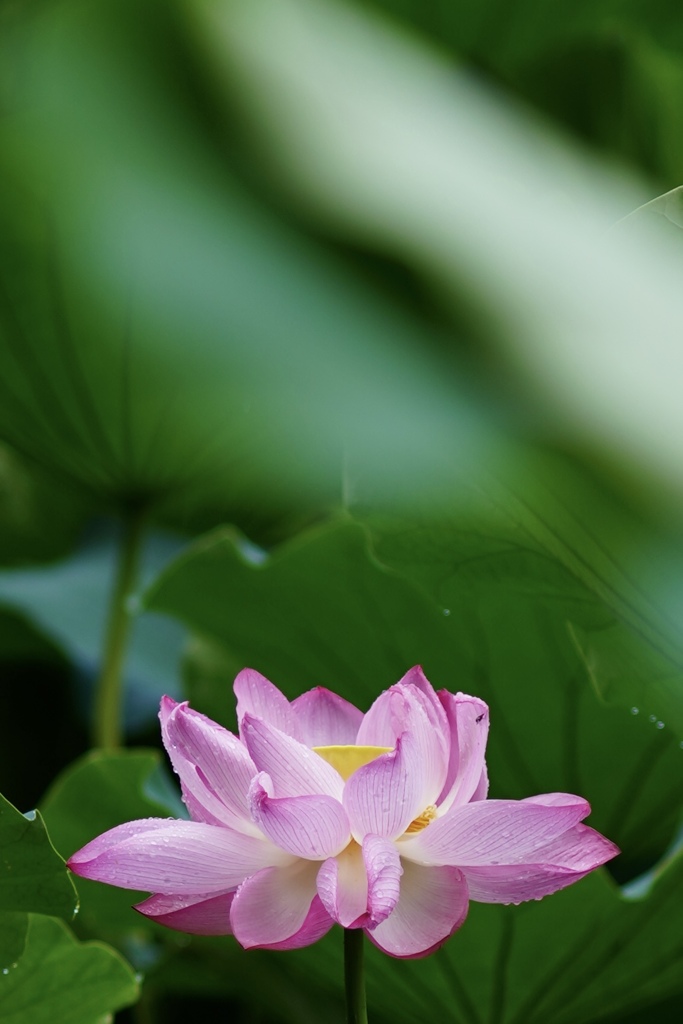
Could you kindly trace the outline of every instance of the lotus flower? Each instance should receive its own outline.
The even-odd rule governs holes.
[[[486,800],[488,784],[484,757],[488,731],[488,706],[476,697],[434,690],[417,666],[376,700],[366,715],[345,700],[320,686],[291,701],[258,672],[246,668],[235,680],[239,737],[183,704],[163,697],[160,715],[164,743],[179,780],[191,820],[149,818],[119,825],[86,845],[67,862],[76,875],[154,894],[135,908],[163,925],[196,934],[233,934],[244,948],[292,949],[316,942],[336,923],[345,928],[362,928],[373,943],[394,957],[423,957],[436,949],[465,921],[469,900],[507,904],[541,898],[576,881],[620,852],[611,842],[581,822],[591,811],[586,800],[556,792],[520,800]]]

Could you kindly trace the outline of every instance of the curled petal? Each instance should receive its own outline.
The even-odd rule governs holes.
[[[145,819],[118,826],[92,841],[70,858],[67,866],[77,875],[121,887],[169,895],[216,895],[239,885],[245,877],[266,866],[291,862],[291,857],[265,839],[244,834],[225,827],[218,827],[198,822],[167,819]]]
[[[254,779],[250,794],[250,802],[252,817],[268,838],[277,846],[295,856],[311,860],[320,860],[334,855],[344,849],[350,839],[349,823],[345,810],[339,802],[331,797],[322,795],[287,797],[275,799],[270,796],[260,775]]]
[[[193,710],[186,703],[178,704],[165,696],[161,703],[160,717],[164,744],[174,768],[180,777],[185,802],[193,819],[214,824],[225,825],[245,831],[253,831],[248,812],[247,794],[256,769],[243,743],[234,735],[216,723]]]
[[[392,913],[374,929],[366,931],[368,938],[383,951],[395,957],[404,958],[416,958],[425,956],[433,952],[463,924],[468,911],[468,890],[463,874],[454,867],[426,867],[404,861],[404,872],[401,882],[400,897]]]
[[[362,848],[354,841],[338,856],[325,862],[320,869],[317,880],[318,892],[325,908],[332,918],[344,927],[375,927],[391,913],[398,899],[402,868],[395,844],[378,836],[366,836]]]
[[[422,831],[401,842],[401,855],[423,864],[470,866],[476,867],[501,864],[518,865],[541,861],[543,848],[560,837],[590,813],[590,807],[584,799],[567,796],[567,802],[548,805],[534,800],[513,801],[503,800],[480,801],[453,808],[444,816],[435,820]]]
[[[261,719],[291,736],[296,736],[296,726],[289,701],[276,686],[254,669],[245,668],[237,675],[233,687],[237,700],[237,717],[241,734],[244,716],[248,714]]]
[[[205,935],[216,935],[233,934],[229,916],[234,892],[210,896],[176,896],[154,895],[134,907],[138,912],[164,926],[190,934]]]
[[[308,795],[327,795],[341,801],[344,784],[338,772],[320,756],[308,747],[260,719],[247,714],[242,721],[242,733],[250,755],[259,771],[267,773],[273,781],[275,797],[290,797]]]
[[[247,878],[237,891],[231,910],[231,922],[234,935],[244,948],[262,947],[271,948],[296,948],[287,944],[293,941],[302,946],[318,940],[322,923],[327,925],[317,905],[312,907],[317,898],[316,881],[319,863],[299,860],[288,866],[266,868]],[[329,927],[333,922],[328,917]]]
[[[438,693],[447,716],[450,733],[450,752],[447,776],[443,790],[437,802],[445,812],[451,805],[463,805],[476,797],[483,800],[482,792],[487,779],[485,771],[485,754],[489,725],[489,716],[487,704],[477,698],[460,693],[454,695],[445,690]]]
[[[361,844],[367,833],[393,839],[403,834],[408,826],[424,809],[424,766],[420,757],[421,752],[411,733],[405,733],[397,742],[395,750],[381,755],[352,774],[345,786],[343,801],[349,817],[354,838]]]
[[[394,909],[399,898],[400,888],[400,879],[403,873],[403,869],[398,851],[394,843],[380,837],[371,835],[364,838],[362,850],[368,882],[367,915],[361,926],[373,928],[385,920]]]
[[[323,687],[317,687],[296,698],[292,703],[291,708],[296,725],[296,736],[309,747],[354,744],[364,714],[349,702]]]

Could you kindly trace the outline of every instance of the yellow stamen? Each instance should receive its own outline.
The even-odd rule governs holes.
[[[344,780],[348,779],[357,769],[371,762],[382,754],[393,751],[393,747],[344,745],[312,747],[312,749],[337,770]]]
[[[405,834],[413,834],[421,831],[429,825],[437,816],[437,810],[435,805],[428,805],[420,815],[412,821],[406,830]]]

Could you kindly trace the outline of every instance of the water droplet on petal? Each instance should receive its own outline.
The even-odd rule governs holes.
[[[651,723],[655,723],[657,720],[657,716],[655,715],[651,715],[649,716],[649,720]]]
[[[639,714],[639,708],[634,706],[634,707],[631,708],[631,713],[632,715],[636,715]]]
[[[660,720],[661,721],[657,721],[656,726],[657,729],[662,729],[666,726],[664,722]]]

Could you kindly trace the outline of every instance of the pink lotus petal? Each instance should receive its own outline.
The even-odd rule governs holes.
[[[479,781],[470,799],[470,802],[484,800],[487,798],[489,787],[489,781],[487,768],[484,764]]]
[[[419,693],[422,700],[422,705],[433,729],[444,752],[444,758],[448,761],[451,742],[451,729],[442,703],[434,689],[425,676],[422,667],[418,665],[410,669],[399,681],[398,685],[414,687]]]
[[[361,843],[367,833],[393,839],[403,834],[412,821],[424,811],[424,766],[421,760],[421,750],[411,733],[406,732],[397,742],[395,751],[381,755],[352,774],[347,781],[343,796],[343,802],[349,817],[352,832],[357,842]]]
[[[380,696],[367,713],[358,732],[358,745],[395,746],[399,737],[409,734],[420,766],[419,774],[423,791],[418,801],[421,805],[419,813],[429,804],[434,804],[445,783],[448,764],[448,750],[446,738],[439,730],[434,711],[429,699],[417,686],[398,683]]]
[[[374,929],[366,931],[368,938],[383,951],[395,957],[404,958],[416,958],[425,956],[435,951],[464,923],[468,909],[468,892],[466,882],[461,872],[452,867],[427,868],[410,862],[403,862],[404,872],[401,882],[400,897],[392,913]]]
[[[520,865],[503,865],[464,869],[471,898],[480,902],[517,904],[526,900],[542,898],[578,881],[591,871],[616,856],[620,852],[616,846],[589,827],[579,824],[537,852],[537,862]]]
[[[307,916],[299,931],[284,941],[261,945],[259,948],[280,951],[302,948],[318,941],[330,930],[334,923],[322,904],[320,898],[316,895],[313,899]]]
[[[296,725],[297,738],[310,747],[354,744],[364,714],[349,702],[323,687],[317,687],[306,692],[292,702],[291,707]]]
[[[324,862],[317,875],[317,890],[323,905],[332,919],[344,927],[354,926],[367,913],[368,891],[367,874],[361,848],[355,841],[337,856]]]
[[[401,855],[423,864],[469,866],[477,867],[496,864],[519,865],[538,861],[538,851],[570,829],[590,813],[590,805],[576,796],[571,803],[548,805],[532,801],[486,800],[452,808],[444,817],[438,818],[416,835],[407,837],[401,844]]]
[[[219,935],[232,934],[229,915],[234,892],[208,896],[177,896],[155,895],[136,905],[134,909],[157,923],[176,930],[191,934],[204,935]]]
[[[404,732],[407,726],[406,720],[409,713],[410,688],[395,684],[376,699],[364,717],[359,729],[356,741],[358,745],[379,746],[394,746],[398,737]]]
[[[252,778],[256,775],[256,769],[245,747],[237,737],[211,720],[191,709],[186,703],[176,704],[168,698],[163,698],[160,715],[164,744],[173,765],[181,780],[185,801],[193,819],[230,826],[242,831],[254,832],[248,811],[247,795]]]
[[[308,747],[260,719],[247,714],[242,721],[242,733],[250,755],[259,771],[265,772],[272,778],[275,797],[326,795],[341,800],[345,784],[338,772],[320,756]]]
[[[146,819],[118,826],[89,843],[70,858],[67,865],[77,875],[126,888],[170,895],[181,894],[189,896],[218,894],[235,887],[247,876],[264,867],[291,862],[291,857],[263,838],[257,838],[223,827],[216,827],[205,823],[167,819]]]
[[[263,947],[273,947],[293,939],[305,928],[316,895],[316,876],[320,866],[318,862],[298,860],[286,867],[271,867],[260,871],[245,880],[238,890],[231,908],[231,922],[235,936],[244,948]],[[316,912],[315,921],[320,916]]]
[[[254,779],[250,793],[250,804],[253,820],[274,844],[291,854],[310,860],[321,860],[335,855],[346,847],[350,839],[350,829],[347,815],[341,803],[331,797],[322,795],[286,797],[277,799],[271,798],[264,786],[263,773]]]
[[[400,880],[403,873],[403,868],[396,844],[378,836],[370,835],[364,838],[362,850],[368,881],[367,915],[362,923],[363,927],[374,928],[389,916],[397,905],[400,893]]]
[[[340,855],[325,862],[319,871],[317,881],[318,893],[329,915],[344,927],[374,927],[390,914],[397,902],[402,871],[399,855],[394,842],[375,836],[366,836],[362,848],[354,841]]]
[[[259,718],[290,736],[296,736],[296,727],[290,703],[278,688],[262,675],[253,669],[245,668],[236,677],[233,688],[237,699],[237,717],[241,734],[243,720],[246,714]]]
[[[444,690],[439,692],[439,697],[447,716],[450,732],[450,756],[446,781],[437,802],[444,812],[452,805],[458,806],[466,803],[482,792],[482,779],[487,780],[484,761],[489,727],[488,706],[479,699],[460,693],[454,695]]]

